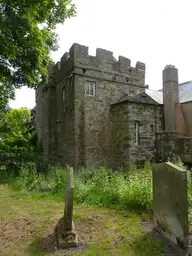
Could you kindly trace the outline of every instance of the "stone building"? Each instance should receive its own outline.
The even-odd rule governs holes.
[[[163,91],[155,91],[149,90],[145,84],[145,65],[141,62],[137,62],[135,67],[131,66],[130,59],[120,56],[118,60],[115,59],[112,52],[101,49],[96,49],[96,56],[89,56],[87,47],[75,43],[70,49],[69,53],[65,53],[59,62],[51,66],[49,72],[49,80],[47,85],[38,88],[36,92],[36,119],[38,138],[42,145],[44,154],[55,156],[62,164],[68,164],[77,168],[81,166],[90,167],[96,167],[105,165],[112,167],[124,167],[129,168],[133,165],[141,166],[145,160],[152,161],[161,161],[170,155],[165,153],[164,141],[171,142],[175,149],[174,155],[178,153],[177,141],[191,135],[192,129],[189,118],[190,107],[190,103],[186,103],[184,98],[179,100],[179,88],[183,88],[187,86],[178,85],[178,79],[177,70],[172,66],[167,66],[164,71],[164,76]],[[188,102],[192,100],[189,96]],[[168,148],[169,143],[165,142]]]

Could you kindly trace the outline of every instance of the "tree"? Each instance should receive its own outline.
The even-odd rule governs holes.
[[[26,108],[22,108],[20,109],[8,109],[4,112],[0,114],[0,169],[3,168],[9,171],[14,171],[15,173],[19,171],[22,163],[34,160],[34,154],[36,150],[36,141],[37,139],[35,130],[33,128],[33,124],[31,121],[32,118],[30,110]]]
[[[2,114],[1,113],[0,122],[0,153],[29,153],[33,151],[32,145],[31,145],[30,141],[31,135],[32,137],[31,126],[30,128],[28,124],[31,122],[31,115],[30,111],[26,108],[22,108],[18,109],[11,109]]]
[[[65,19],[75,15],[75,7],[70,0],[0,0],[0,82],[0,111],[7,102],[10,97],[13,97],[14,88],[18,88],[25,85],[32,88],[47,81],[47,68],[50,62],[50,52],[58,49],[56,29],[56,24],[64,23]]]
[[[0,81],[0,113],[6,111],[8,107],[9,98],[10,99],[14,99],[14,88],[12,84],[10,83],[11,84],[6,83],[8,84],[2,84]]]

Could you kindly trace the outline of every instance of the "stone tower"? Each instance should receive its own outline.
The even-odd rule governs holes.
[[[167,132],[171,132],[176,131],[176,104],[179,103],[179,96],[178,77],[178,70],[172,65],[168,65],[164,68],[163,73],[163,95],[164,111],[165,125],[165,129]]]
[[[145,64],[141,62],[137,62],[135,67],[131,66],[131,60],[120,55],[117,61],[113,56],[113,52],[103,49],[97,48],[95,56],[89,55],[87,46],[80,45],[75,43],[62,57],[50,70],[50,78],[48,84],[36,90],[37,115],[37,127],[38,139],[42,142],[43,152],[57,158],[61,162],[77,168],[80,166],[91,167],[95,167],[102,166],[106,164],[110,155],[110,131],[111,123],[110,108],[112,104],[122,99],[128,95],[133,95],[140,92],[144,92],[145,88]]]

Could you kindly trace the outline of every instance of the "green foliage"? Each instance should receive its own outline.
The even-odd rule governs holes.
[[[129,182],[129,186],[127,187],[127,191],[124,191],[124,195],[125,205],[131,207],[138,208],[142,208],[148,210],[152,209],[152,170],[150,166],[146,164],[144,169],[139,172],[136,170],[131,171],[129,178],[128,177]]]
[[[88,179],[83,180],[82,178],[83,176],[81,172],[86,172],[86,170],[82,170],[76,177],[76,200],[79,202],[86,202],[90,204],[105,205],[105,206],[116,205],[122,208],[130,208],[139,209],[150,210],[152,206],[152,171],[150,166],[146,166],[142,171],[133,170],[128,173],[127,176],[119,172],[112,172],[105,169],[93,170],[93,175]]]
[[[37,173],[35,164],[31,163],[21,165],[21,169],[19,174],[16,179],[11,180],[11,183],[14,189],[19,190],[23,190],[27,189],[27,191],[33,193],[31,192],[45,193],[50,192],[54,195],[56,194],[60,194],[63,199],[65,193],[66,175],[66,171],[62,169],[50,168],[48,173],[44,174],[45,173]]]
[[[15,94],[14,93],[14,88],[12,84],[7,82],[8,83],[3,82],[5,83],[3,84],[0,83],[0,113],[6,111],[9,101],[9,99],[14,99]],[[1,83],[1,79],[0,81]]]
[[[71,2],[71,0],[29,0],[22,1],[18,0],[10,1],[4,0],[0,0],[0,22],[1,26],[0,33],[0,110],[5,105],[8,99],[13,93],[13,87],[20,87],[26,85],[33,88],[38,84],[43,83],[47,80],[47,68],[50,63],[50,52],[58,49],[57,41],[56,24],[62,24],[68,18],[75,15],[75,7]]]
[[[139,172],[137,170],[133,170],[125,176],[123,173],[117,172],[113,172],[104,168],[97,169],[81,169],[79,172],[75,173],[75,200],[79,203],[85,203],[95,205],[125,209],[145,210],[150,212],[152,205],[152,179],[150,166],[147,166]],[[26,189],[30,192],[45,192],[54,195],[59,195],[62,199],[65,193],[66,175],[66,169],[50,168],[47,173],[38,173],[34,165],[29,165],[22,166],[21,171],[18,177],[14,179],[13,186],[17,189]]]
[[[36,148],[36,144],[35,140],[37,140],[36,133],[31,127],[31,118],[30,111],[26,108],[19,109],[10,109],[5,112],[1,114],[0,121],[0,168],[8,170],[12,172],[19,172],[22,162],[27,162],[34,161],[35,157],[34,153]]]
[[[143,170],[138,170],[134,169],[126,174],[122,172],[114,172],[105,168],[95,169],[81,169],[77,172],[75,172],[75,201],[78,203],[86,203],[86,204],[110,207],[121,209],[127,209],[150,212],[152,211],[152,169],[150,165],[146,164]],[[42,192],[55,197],[63,199],[65,193],[66,177],[66,170],[61,168],[49,168],[46,173],[38,173],[34,164],[22,165],[21,171],[18,177],[8,176],[3,171],[0,178],[6,182],[10,179],[14,187],[19,190],[26,189],[30,192]],[[189,214],[191,219],[192,213],[192,176],[190,170],[187,170],[188,186]],[[181,167],[186,168],[181,161],[174,162]]]
[[[149,221],[149,215],[143,214],[142,215],[128,211],[118,211],[111,209],[102,209],[98,207],[79,204],[74,206],[74,221],[78,231],[78,235],[86,245],[78,255],[85,256],[141,256],[160,256],[169,254],[165,249],[162,241],[155,236],[150,227],[142,225],[144,219]],[[57,221],[63,213],[63,200],[50,200],[57,199],[55,194],[53,198],[49,195],[48,201],[42,193],[34,194],[30,194],[23,191],[12,191],[9,186],[0,185],[0,201],[1,209],[0,214],[1,224],[5,224],[9,227],[17,227],[10,229],[11,235],[16,239],[6,247],[7,234],[5,228],[1,228],[1,255],[37,256],[70,255],[70,250],[66,252],[62,251],[56,252],[54,240],[52,235]],[[25,233],[26,239],[22,238],[23,231],[30,231]],[[76,255],[75,251],[71,254]],[[18,213],[20,218],[18,220]]]
[[[18,109],[11,109],[6,112],[1,116],[0,123],[0,152],[19,153],[25,153],[23,152],[29,153],[32,149],[31,145],[29,142],[31,136],[33,136],[32,134],[28,133],[28,128],[27,124],[29,123],[31,118],[30,113],[30,111],[26,108],[22,108]]]

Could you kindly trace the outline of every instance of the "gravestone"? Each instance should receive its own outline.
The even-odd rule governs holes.
[[[187,175],[186,171],[179,167],[169,162],[154,165],[153,170],[153,217],[154,225],[159,232],[165,237],[177,248],[183,252],[182,256],[183,255],[191,255],[189,254],[184,254],[189,251],[188,209],[187,184]]]
[[[60,220],[57,225],[57,245],[58,249],[64,249],[72,247],[76,247],[78,245],[78,241],[73,222],[73,199],[74,191],[73,172],[73,168],[68,168],[67,176],[66,191],[65,205],[64,212],[64,217],[60,219]]]

